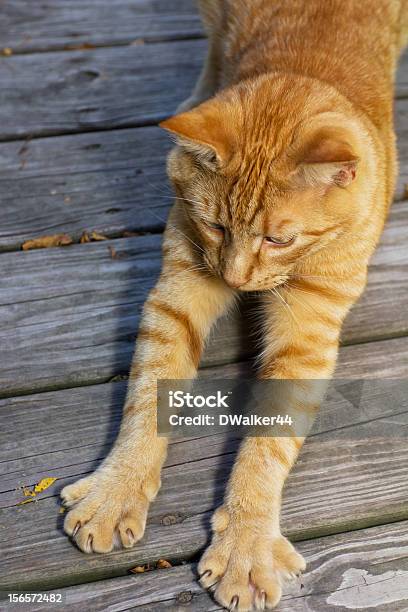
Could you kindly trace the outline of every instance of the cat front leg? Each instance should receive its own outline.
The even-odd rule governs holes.
[[[275,437],[249,437],[243,442],[231,475],[224,503],[214,514],[212,543],[203,555],[198,568],[202,585],[206,588],[213,587],[216,600],[225,607],[243,612],[255,609],[273,608],[280,600],[283,582],[305,570],[305,561],[280,531],[280,512],[283,486],[296,460],[306,435],[305,426],[294,426],[283,436],[275,432]],[[260,377],[267,379],[282,379],[284,402],[279,396],[278,408],[292,416],[295,423],[311,423],[321,400],[326,384],[323,379],[329,379],[335,367],[341,324],[350,306],[360,294],[364,285],[364,273],[360,282],[353,281],[338,288],[322,280],[300,282],[276,296],[267,297],[264,301],[266,318],[265,347]]]
[[[202,268],[191,254],[192,244],[180,238],[176,231],[167,230],[167,236],[165,240],[163,269],[159,280],[146,302],[139,330],[136,350],[130,375],[128,392],[119,436],[110,454],[94,473],[63,489],[61,494],[64,504],[70,508],[64,523],[65,531],[83,552],[109,552],[116,545],[130,547],[143,536],[149,503],[155,498],[160,486],[160,471],[166,455],[167,440],[156,435],[156,380],[161,379],[189,379],[195,376],[204,342],[212,324],[233,299],[233,294],[222,281],[202,272]]]

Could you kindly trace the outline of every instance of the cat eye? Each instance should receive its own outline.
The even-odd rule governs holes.
[[[208,222],[206,222],[207,226],[212,229],[220,232],[224,232],[224,228],[222,225],[214,223]]]
[[[265,242],[274,246],[279,247],[285,247],[290,245],[294,242],[295,238],[295,236],[293,236],[289,239],[285,239],[268,236],[264,237]]]

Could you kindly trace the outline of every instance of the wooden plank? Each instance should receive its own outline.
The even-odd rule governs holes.
[[[126,384],[122,382],[77,388],[0,400],[0,413],[7,415],[0,436],[0,508],[17,504],[23,500],[22,487],[32,486],[46,475],[59,478],[43,495],[48,496],[61,488],[63,481],[92,470],[109,449],[118,431]],[[377,359],[377,353],[382,354],[384,363],[401,348],[403,357],[408,356],[408,346],[398,339],[375,345],[376,351],[366,345],[358,345],[360,352],[353,347],[342,347],[337,377],[368,377],[383,378],[385,374]],[[223,454],[227,440],[224,435],[214,435],[202,441],[184,441],[176,440],[167,466],[176,466],[187,460],[196,461]],[[315,433],[354,425],[360,417],[355,411],[350,414],[350,404],[332,398],[326,402]],[[206,369],[201,376],[220,378],[237,377],[245,364],[238,364]],[[365,411],[361,414],[361,422],[387,416],[392,417],[402,411],[400,406],[392,406],[379,412],[375,410],[379,401],[374,395],[369,418]],[[228,437],[228,452],[232,452],[236,447]],[[399,378],[401,372],[394,372],[394,377]],[[19,443],[24,438],[24,445]]]
[[[105,455],[116,437],[120,421],[126,386],[126,381],[77,388],[0,400],[0,415],[3,414],[3,425],[0,436],[0,508],[17,504],[23,499],[22,486],[32,486],[46,476],[59,478],[42,496],[46,497],[57,492],[66,480],[92,470]],[[391,356],[407,364],[408,344],[402,338],[379,343],[342,347],[336,377],[341,378],[402,378],[403,371],[391,367],[384,372],[384,364],[390,364]],[[348,427],[382,417],[391,419],[400,413],[402,407],[395,405],[382,406],[384,398],[377,398],[373,389],[373,401],[368,414],[365,408],[360,415],[357,411],[350,412],[350,405],[337,397],[328,399],[323,407],[313,435],[342,428],[348,436]],[[224,435],[205,436],[205,440],[174,440],[167,467],[176,466],[186,461],[196,461],[224,454],[227,441]],[[241,363],[201,370],[200,376],[222,379],[249,376],[249,364]],[[237,444],[228,436],[228,452],[234,452]],[[370,431],[379,435],[383,432],[375,420]],[[385,389],[390,389],[389,383],[385,382]]]
[[[307,569],[300,579],[284,585],[282,599],[275,612],[325,612],[329,610],[366,609],[379,609],[383,612],[408,609],[408,521],[390,525],[384,525],[350,533],[341,534],[299,543],[297,547],[307,560]],[[71,610],[73,606],[80,606],[81,610],[94,612],[112,610],[117,612],[131,610],[148,611],[192,609],[196,612],[209,612],[221,609],[208,594],[201,589],[197,582],[197,571],[194,563],[169,569],[154,571],[141,575],[134,575],[61,589],[66,602],[57,608],[62,611]],[[35,611],[48,610],[47,606],[37,605],[30,608]]]
[[[6,140],[34,136],[142,125],[156,122],[174,111],[178,104],[190,94],[192,86],[198,75],[203,60],[206,44],[205,40],[194,40],[122,47],[99,48],[80,51],[58,52],[9,56],[0,61],[1,96],[0,115],[0,140]]]
[[[234,457],[229,454],[212,459],[204,459],[165,469],[163,473],[163,487],[156,502],[152,506],[146,533],[142,541],[132,550],[116,551],[107,555],[85,555],[72,546],[62,532],[63,515],[59,513],[59,504],[56,497],[49,497],[21,506],[12,506],[1,510],[0,525],[0,543],[2,550],[2,570],[0,585],[2,589],[50,588],[121,575],[133,566],[166,558],[177,562],[194,557],[207,542],[211,510],[221,502],[226,480]],[[308,441],[299,464],[291,476],[285,492],[282,517],[284,531],[294,540],[309,538],[407,518],[407,440],[385,439],[376,440],[371,437],[365,440],[333,440],[325,442]]]
[[[0,579],[0,589],[14,589],[51,588],[122,575],[131,567],[164,558],[179,562],[194,557],[207,542],[211,510],[221,502],[227,476],[232,466],[232,456],[228,455],[219,460],[203,460],[164,470],[162,490],[157,500],[152,506],[146,533],[142,541],[132,550],[114,552],[107,555],[85,555],[73,547],[62,532],[63,515],[59,513],[59,504],[56,497],[45,498],[37,502],[2,509],[0,517],[0,544],[2,551],[2,573]],[[407,440],[375,440],[371,437],[367,440],[316,443],[312,439],[307,443],[301,459],[286,488],[283,509],[283,529],[294,540],[309,538],[407,518]]]
[[[2,401],[0,405],[4,426],[0,438],[1,498],[4,507],[0,513],[0,546],[3,550],[0,588],[42,588],[70,584],[122,574],[135,565],[163,558],[182,560],[192,558],[205,543],[208,536],[208,520],[212,509],[220,503],[238,443],[237,437],[217,435],[193,440],[173,441],[163,473],[163,488],[151,509],[145,538],[131,551],[117,551],[108,555],[85,556],[73,547],[61,532],[63,518],[56,495],[63,486],[92,470],[106,453],[117,428],[123,396],[123,383],[63,391]],[[302,539],[408,518],[406,500],[408,492],[406,431],[408,423],[408,413],[389,401],[385,410],[379,397],[371,414],[351,412],[348,403],[335,397],[325,405],[325,414],[313,436],[308,440],[285,490],[283,512],[283,528],[293,539]],[[337,375],[345,376],[351,367],[355,376],[370,370],[370,375],[376,379],[380,373],[372,356],[381,352],[387,361],[397,348],[400,339],[375,344],[372,351],[366,350],[366,362],[360,354],[353,356],[354,347],[343,347],[342,354],[350,353],[345,370],[341,364]],[[47,476],[59,477],[58,481],[33,502],[18,506],[24,497],[18,485],[30,485]],[[336,420],[335,431],[331,431],[334,416]],[[23,438],[24,445],[16,444]]]
[[[179,103],[189,95],[202,65],[206,47],[206,40],[189,40],[148,45],[91,49],[83,51],[52,52],[4,57],[0,63],[0,78],[2,83],[0,113],[0,140],[11,140],[25,137],[78,132],[144,125],[155,122],[173,112]],[[408,62],[406,58],[401,68],[402,88],[397,84],[396,96],[401,96],[404,91]]]
[[[160,236],[148,236],[118,241],[79,245],[70,248],[3,254],[1,262],[8,275],[8,287],[3,289],[0,312],[3,327],[1,332],[2,364],[6,365],[7,354],[10,359],[7,372],[0,376],[0,388],[3,393],[16,388],[17,379],[27,366],[30,370],[30,383],[21,387],[26,389],[59,384],[58,382],[71,380],[74,385],[83,383],[88,378],[107,379],[121,372],[124,364],[128,364],[132,353],[137,322],[148,290],[153,284],[160,267]],[[115,247],[117,256],[113,260],[108,246]],[[50,378],[48,369],[53,361],[56,367]],[[86,324],[86,329],[76,336],[82,325],[81,320]],[[20,293],[19,304],[15,303],[14,293]],[[67,378],[64,372],[66,368],[70,372]]]
[[[353,343],[355,338],[361,340],[369,340],[372,332],[374,338],[387,337],[406,334],[408,327],[400,314],[393,323],[388,316],[395,305],[401,300],[405,303],[404,295],[408,297],[404,284],[408,271],[403,253],[406,249],[406,239],[404,235],[404,211],[407,210],[408,203],[400,203],[393,208],[379,246],[371,261],[368,285],[362,297],[347,319],[343,331],[342,336],[344,343]],[[378,308],[378,295],[388,293],[390,303],[385,307],[388,313]],[[382,327],[386,319],[388,320],[387,327]]]
[[[109,0],[89,0],[85,3],[79,3],[75,0],[44,1],[39,3],[28,0],[4,0],[2,4],[2,19],[0,25],[0,38],[2,47],[9,47],[16,53],[62,49],[86,44],[100,46],[128,44],[139,40],[152,41],[203,36],[201,24],[195,4],[192,0],[173,0],[170,7],[168,0],[117,0],[113,3]]]
[[[2,205],[0,209],[0,250],[18,249],[25,240],[50,233],[65,232],[77,241],[84,230],[96,230],[110,236],[119,236],[125,230],[159,231],[163,229],[168,210],[174,199],[165,175],[165,156],[171,145],[171,141],[163,131],[154,127],[64,136],[33,140],[24,145],[20,142],[0,143],[0,187],[2,191]]]
[[[398,153],[400,166],[399,167],[399,174],[396,187],[396,199],[402,199],[407,197],[407,191],[405,186],[408,182],[408,147],[407,143],[408,127],[408,104],[406,100],[400,100],[396,99],[394,108],[395,118],[395,126],[397,137]],[[401,68],[399,75],[407,75],[407,96],[408,94],[408,55],[406,56],[406,62]]]
[[[2,205],[0,209],[0,250],[10,250],[18,248],[27,239],[55,232],[66,232],[77,241],[84,230],[96,230],[112,237],[120,236],[125,230],[158,231],[162,229],[172,200],[172,193],[165,175],[165,156],[171,145],[170,139],[163,131],[155,127],[145,127],[104,132],[35,139],[27,143],[16,142],[0,144],[0,187],[2,191]],[[408,181],[408,101],[398,101],[396,106],[400,156],[400,175],[396,197],[402,199],[405,185]]]
[[[0,344],[3,350],[0,365],[0,395],[5,395],[106,381],[115,375],[127,373],[133,349],[140,312],[148,291],[153,285],[160,268],[160,236],[146,236],[90,244],[76,245],[63,249],[51,249],[3,254],[0,260],[8,280],[0,292]],[[406,247],[408,236],[408,202],[396,204],[371,267],[369,286],[362,299],[352,312],[344,328],[343,339],[346,344],[406,334],[408,329],[408,253]],[[211,365],[239,360],[249,352],[248,325],[247,319],[238,316],[221,320],[203,358],[202,365]],[[111,257],[110,246],[116,250],[116,258]]]

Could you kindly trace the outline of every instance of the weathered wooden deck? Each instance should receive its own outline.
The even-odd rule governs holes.
[[[80,3],[75,0],[3,0],[0,12],[0,121],[0,393],[1,428],[0,439],[0,587],[3,591],[56,589],[65,593],[68,601],[59,610],[214,610],[218,608],[196,583],[194,563],[209,536],[209,517],[219,503],[238,443],[219,436],[173,442],[164,471],[162,491],[152,507],[145,537],[133,550],[89,557],[75,549],[63,534],[58,493],[62,487],[94,469],[107,452],[117,431],[126,383],[122,380],[129,367],[141,306],[159,270],[161,234],[172,196],[165,179],[164,162],[170,142],[155,124],[187,96],[198,73],[206,45],[192,0],[89,0]],[[282,526],[308,560],[308,569],[301,583],[289,585],[278,610],[408,610],[408,440],[402,434],[408,416],[387,404],[383,413],[351,427],[348,413],[338,415],[338,432],[322,429],[307,442],[285,491]],[[382,242],[372,262],[369,287],[346,323],[337,376],[408,377],[408,203],[405,185],[408,181],[408,57],[400,67],[396,92],[396,105],[401,169],[396,197]],[[220,324],[202,362],[207,374],[226,376],[240,370],[248,356],[247,342],[242,340],[243,324],[226,320]],[[74,240],[72,246],[21,252],[22,243],[31,238],[64,232]],[[171,560],[173,567],[130,576],[128,569],[161,559]],[[34,498],[25,497],[23,487],[31,488],[46,476],[58,479]],[[101,231],[110,240],[79,244],[83,231]]]

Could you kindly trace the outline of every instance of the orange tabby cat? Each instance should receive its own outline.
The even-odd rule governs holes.
[[[168,170],[178,196],[164,236],[164,259],[161,277],[145,303],[121,430],[114,449],[95,473],[62,490],[63,501],[72,508],[65,519],[65,530],[84,552],[109,552],[116,537],[124,547],[131,547],[143,536],[148,506],[160,487],[160,470],[165,457],[166,441],[156,436],[156,379],[194,378],[203,346],[213,322],[232,305],[238,291],[263,291],[264,326],[261,377],[320,380],[332,376],[335,365],[342,322],[365,286],[368,261],[378,240],[393,193],[396,171],[395,137],[393,127],[393,86],[397,59],[408,35],[408,0],[204,0],[200,3],[210,42],[207,62],[193,95],[183,107],[184,112],[161,124],[176,136],[178,145],[169,156]],[[279,515],[283,485],[304,440],[296,437],[248,438],[242,445],[227,490],[224,504],[213,517],[213,540],[198,566],[203,586],[215,585],[215,599],[222,605],[238,610],[271,608],[280,600],[282,579],[305,569],[304,560],[280,532]],[[313,411],[318,399],[309,397],[298,410]]]

